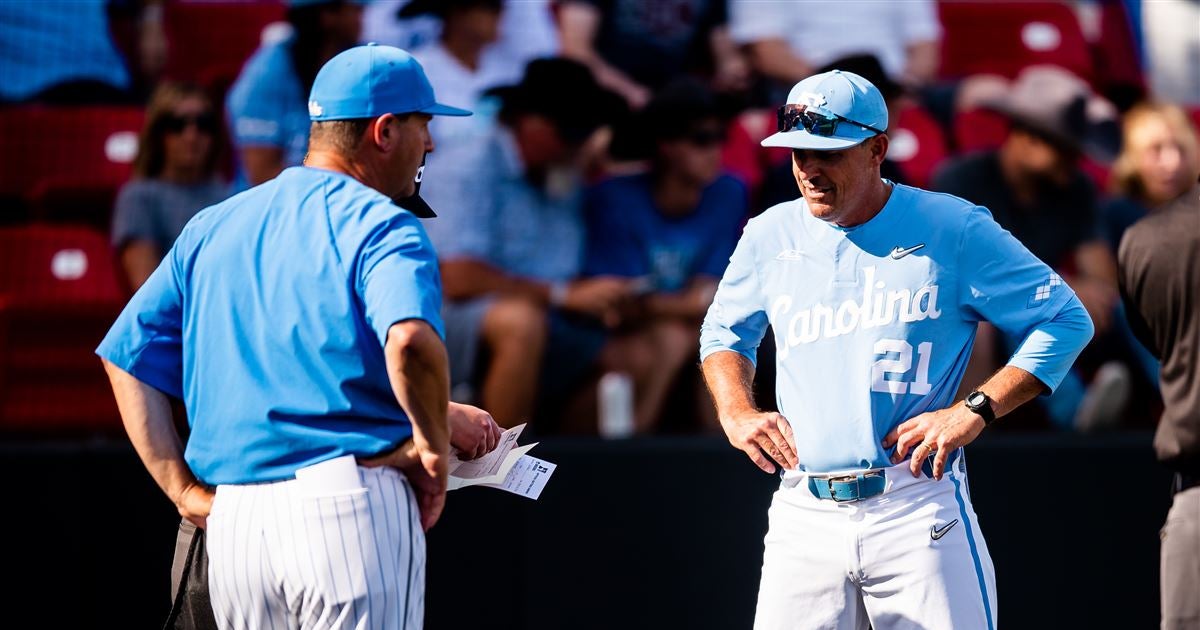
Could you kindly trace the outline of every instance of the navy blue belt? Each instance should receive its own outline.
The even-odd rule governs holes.
[[[883,470],[874,470],[856,474],[826,477],[808,477],[809,490],[818,498],[832,500],[836,502],[853,502],[873,497],[883,493],[886,485],[886,478]]]

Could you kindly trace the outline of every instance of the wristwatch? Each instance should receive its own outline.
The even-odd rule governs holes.
[[[978,390],[974,390],[964,398],[964,405],[971,411],[982,417],[986,426],[995,421],[996,417],[992,404],[992,400],[985,394]]]

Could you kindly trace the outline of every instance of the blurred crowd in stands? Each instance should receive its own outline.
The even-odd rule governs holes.
[[[127,296],[147,278],[187,221],[200,209],[303,163],[309,126],[308,92],[322,63],[355,43],[371,41],[405,48],[421,61],[442,102],[474,110],[472,118],[436,118],[421,194],[439,214],[425,224],[441,259],[454,398],[486,407],[505,426],[532,419],[543,433],[595,434],[599,376],[624,373],[633,385],[632,416],[638,433],[707,431],[717,427],[696,368],[698,326],[747,218],[798,195],[787,150],[761,148],[789,87],[811,73],[836,68],[856,72],[880,87],[889,105],[891,148],[883,173],[896,182],[948,192],[989,208],[998,221],[1057,271],[1083,299],[1098,334],[1063,387],[1003,426],[1081,431],[1151,427],[1159,412],[1156,362],[1129,332],[1118,295],[1114,252],[1126,227],[1194,186],[1200,173],[1200,1],[1089,0],[1036,2],[769,0],[263,0],[246,2],[166,0],[0,1],[0,200],[0,425],[29,432],[121,428],[92,348]],[[975,384],[1002,364],[1017,343],[982,325],[966,383]],[[761,405],[773,406],[769,335],[758,377]]]

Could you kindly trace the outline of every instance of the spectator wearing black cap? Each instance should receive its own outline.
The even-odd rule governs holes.
[[[695,333],[711,301],[748,214],[747,190],[740,181],[721,172],[721,144],[726,132],[713,94],[700,83],[685,78],[667,86],[649,102],[630,131],[642,140],[639,152],[649,160],[648,172],[610,178],[590,190],[586,207],[588,243],[584,273],[596,276],[611,275],[637,279],[642,285],[635,316],[628,318],[622,338],[629,344],[651,348],[649,369],[659,372],[659,378],[649,381],[637,397],[635,420],[637,430],[647,432],[655,427],[671,383],[685,366],[695,361]]]
[[[244,189],[275,177],[286,167],[299,165],[306,153],[310,123],[307,98],[317,73],[324,63],[339,53],[357,44],[361,33],[362,5],[354,0],[289,0],[287,18],[293,32],[283,40],[266,43],[248,60],[227,96],[226,105],[237,165],[235,187]]]
[[[1000,225],[1014,234],[1035,256],[1051,265],[1076,292],[1095,324],[1097,340],[1092,347],[1104,346],[1106,334],[1113,332],[1118,303],[1116,259],[1100,233],[1097,194],[1092,183],[1078,165],[1084,151],[1102,161],[1111,160],[1119,143],[1114,110],[1094,96],[1086,83],[1064,70],[1049,66],[1035,66],[1023,71],[1003,98],[990,101],[986,106],[1009,119],[1011,130],[1002,145],[996,150],[965,156],[948,162],[934,177],[933,188],[987,207]],[[1046,402],[1046,411],[1056,425],[1084,430],[1100,428],[1119,422],[1131,392],[1129,370],[1122,364],[1091,357],[1094,362],[1103,363],[1086,398],[1081,381],[1070,379]],[[989,344],[981,343],[976,346],[984,350]]]
[[[486,402],[497,421],[508,427],[531,418],[539,390],[553,398],[564,398],[597,365],[608,339],[603,323],[618,323],[621,304],[633,295],[633,282],[626,278],[602,277],[579,280],[584,248],[581,177],[577,161],[581,146],[622,107],[619,97],[600,88],[586,67],[563,58],[532,61],[519,84],[492,90],[501,103],[497,125],[476,143],[448,148],[437,163],[428,167],[421,194],[439,211],[439,218],[425,224],[440,259],[445,300],[446,337],[457,400],[467,395]]]

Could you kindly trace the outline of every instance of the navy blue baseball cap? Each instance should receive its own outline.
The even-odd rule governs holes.
[[[832,71],[811,76],[797,83],[789,93],[787,103],[777,111],[777,132],[761,142],[762,146],[818,150],[839,150],[855,146],[875,135],[885,133],[888,127],[888,112],[884,98],[877,87],[857,74],[839,70]]]
[[[373,43],[348,49],[329,60],[317,74],[309,97],[308,108],[311,121],[325,121],[372,118],[385,114],[423,113],[432,115],[463,116],[471,115],[471,111],[436,103],[434,91],[419,62],[407,52],[397,48]]]

